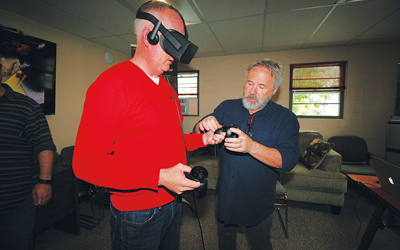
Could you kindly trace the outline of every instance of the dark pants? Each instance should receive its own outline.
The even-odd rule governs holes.
[[[34,205],[32,196],[29,196],[25,201],[20,204],[15,208],[9,212],[1,216],[0,217],[0,249],[14,250],[29,250],[33,249],[33,233],[36,215],[36,206]]]
[[[181,211],[181,203],[176,200],[175,201],[160,207],[139,211],[120,211],[111,205],[111,216],[110,220],[111,230],[112,250],[126,250],[130,249],[141,250],[156,250],[161,249],[178,250],[179,246],[180,225]]]
[[[273,250],[272,245],[270,239],[270,230],[271,230],[273,214],[272,214],[257,225],[249,227],[246,227],[246,231],[249,241],[252,250]],[[236,240],[238,225],[226,225],[220,221],[218,221],[218,241],[220,250],[236,250]]]

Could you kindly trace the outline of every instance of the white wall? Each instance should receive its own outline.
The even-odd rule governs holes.
[[[81,115],[86,92],[87,89],[90,85],[98,76],[102,72],[110,66],[104,59],[104,55],[106,51],[111,51],[114,56],[114,65],[124,60],[131,59],[128,56],[64,32],[0,9],[0,24],[21,30],[26,34],[39,38],[53,42],[57,44],[56,77],[56,108],[55,115],[46,115],[58,153],[66,146],[74,145],[77,131]]]
[[[335,135],[355,135],[363,137],[368,143],[369,151],[384,158],[386,138],[386,124],[394,113],[397,81],[397,65],[400,61],[400,44],[383,44],[359,46],[348,46],[332,48],[314,49],[288,51],[207,58],[194,58],[190,65],[179,65],[179,70],[200,70],[200,117],[185,117],[184,124],[184,132],[190,132],[193,126],[200,118],[209,113],[224,99],[241,98],[245,79],[245,69],[252,61],[262,58],[268,58],[279,61],[285,69],[285,75],[282,85],[273,100],[285,107],[289,107],[289,79],[290,64],[316,62],[339,61],[348,61],[346,79],[344,115],[343,119],[311,119],[299,118],[301,130],[313,130],[320,131],[326,140]]]

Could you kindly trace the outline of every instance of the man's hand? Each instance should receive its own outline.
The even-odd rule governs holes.
[[[224,144],[226,148],[231,151],[245,153],[249,154],[258,160],[262,162],[271,167],[278,168],[282,168],[282,157],[280,153],[277,149],[273,148],[267,147],[251,139],[247,134],[236,128],[230,128],[231,132],[238,134],[239,138],[226,138]]]
[[[205,145],[209,145],[218,144],[222,142],[225,138],[226,133],[224,132],[223,132],[219,134],[214,134],[214,132],[210,131],[209,131],[203,135],[203,141]]]
[[[235,128],[230,128],[231,132],[238,134],[239,138],[226,138],[224,144],[227,149],[231,151],[245,153],[251,153],[255,145],[255,142],[246,134],[239,129]]]
[[[32,192],[33,200],[34,201],[34,205],[39,207],[44,205],[48,203],[48,202],[51,198],[52,193],[52,189],[50,184],[43,184],[37,183],[39,184],[36,184]]]
[[[165,187],[169,190],[177,194],[181,194],[186,191],[192,190],[196,188],[200,187],[200,182],[193,181],[186,178],[185,173],[186,172],[190,172],[192,168],[183,164],[180,163],[168,169],[160,169],[159,185]]]
[[[217,129],[222,127],[214,116],[209,116],[204,119],[198,124],[197,124],[196,128],[198,128],[199,132],[210,132],[210,131],[214,133]],[[197,131],[196,132],[197,134]]]

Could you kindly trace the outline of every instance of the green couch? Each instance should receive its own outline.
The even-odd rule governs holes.
[[[333,214],[340,214],[340,208],[344,206],[345,193],[347,192],[347,176],[341,173],[342,156],[333,150],[330,150],[317,168],[309,170],[303,163],[299,162],[296,165],[291,171],[281,174],[281,182],[287,192],[288,200],[313,203],[325,205],[331,205]],[[300,152],[303,152],[314,139],[317,138],[324,139],[320,132],[313,131],[300,131],[299,144]]]

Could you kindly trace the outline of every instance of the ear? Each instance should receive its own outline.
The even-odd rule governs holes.
[[[279,87],[277,88],[273,91],[273,95],[276,95],[274,94],[278,91]]]
[[[143,43],[145,46],[146,47],[152,46],[151,45],[147,39],[147,36],[150,31],[151,33],[151,29],[147,28],[146,28],[142,30],[142,36],[141,36]]]

